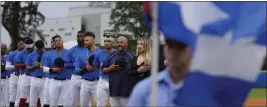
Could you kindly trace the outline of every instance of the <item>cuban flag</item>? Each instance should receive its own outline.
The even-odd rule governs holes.
[[[266,2],[158,2],[158,30],[164,34],[165,38],[173,39],[188,45],[191,49],[193,53],[193,60],[191,65],[191,69],[184,81],[184,87],[177,93],[177,98],[173,99],[175,104],[185,106],[207,106],[236,107],[242,107],[251,88],[255,87],[255,82],[266,54]],[[148,27],[151,27],[151,2],[144,2],[145,22]]]

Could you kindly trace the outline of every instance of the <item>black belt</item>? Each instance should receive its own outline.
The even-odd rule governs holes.
[[[32,77],[40,78],[44,78],[44,76],[34,76]]]
[[[83,78],[84,80],[91,81],[95,81],[99,80],[99,78],[91,79],[87,79]]]
[[[68,80],[70,78],[54,78],[55,80],[59,80],[63,81],[64,80]]]
[[[25,73],[21,73],[21,75],[26,74],[24,75],[30,76],[32,75]]]
[[[21,74],[14,72],[13,74],[17,76],[19,76]]]
[[[1,79],[6,79],[10,77],[8,76],[4,76],[6,77],[1,77]]]

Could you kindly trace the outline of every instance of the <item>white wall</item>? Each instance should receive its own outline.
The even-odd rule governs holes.
[[[100,13],[111,12],[111,9],[109,8],[97,8],[83,7],[76,7],[74,8],[70,8],[69,11],[69,16],[79,16],[87,14],[93,14]]]

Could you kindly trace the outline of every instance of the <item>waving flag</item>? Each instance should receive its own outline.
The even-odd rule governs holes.
[[[254,87],[256,78],[259,73],[266,51],[266,2],[159,2],[158,9],[158,22],[159,30],[163,33],[166,38],[173,39],[188,45],[194,54],[191,69],[191,71],[185,79],[183,89],[177,95],[175,102],[177,105],[192,106],[238,106],[242,107],[245,100],[251,88]],[[145,17],[145,21],[149,28],[151,26],[151,16],[150,18],[151,7],[149,2],[145,2],[144,7]]]

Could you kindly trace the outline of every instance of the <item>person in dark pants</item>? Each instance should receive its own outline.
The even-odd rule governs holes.
[[[128,39],[124,36],[120,36],[117,41],[118,43],[118,51],[110,54],[108,58],[104,62],[102,68],[103,68],[103,72],[104,74],[106,73],[110,74],[109,81],[110,98],[111,106],[126,106],[128,102],[128,97],[130,96],[132,84],[131,78],[128,74],[128,72],[130,69],[130,64],[133,56],[135,56],[133,53],[128,50],[127,51],[128,43]]]

